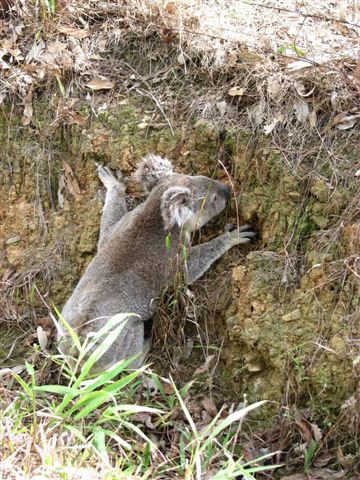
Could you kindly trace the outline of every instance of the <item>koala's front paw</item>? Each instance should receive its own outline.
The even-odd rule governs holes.
[[[249,243],[256,235],[257,234],[253,231],[251,226],[247,224],[245,224],[231,231],[226,234],[231,236],[231,242],[234,246],[236,245]]]
[[[101,181],[107,189],[109,189],[115,186],[119,186],[120,185],[124,187],[125,185],[120,171],[117,171],[117,178],[115,177],[110,168],[102,165],[96,164],[97,166],[97,170],[98,176]]]

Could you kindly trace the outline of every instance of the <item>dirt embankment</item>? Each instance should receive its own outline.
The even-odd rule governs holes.
[[[316,418],[333,425],[340,414],[355,429],[360,357],[360,236],[358,128],[359,65],[350,54],[322,65],[319,59],[304,58],[301,49],[282,39],[286,48],[271,54],[245,48],[236,38],[211,40],[209,31],[203,32],[204,42],[190,32],[202,23],[198,18],[181,29],[172,23],[175,17],[170,5],[164,18],[158,10],[147,13],[139,10],[130,23],[129,10],[105,10],[103,2],[90,14],[85,4],[75,12],[69,6],[60,13],[57,23],[43,12],[43,38],[30,43],[29,25],[25,26],[26,9],[2,20],[4,39],[1,61],[5,64],[0,125],[1,144],[0,229],[1,326],[5,333],[15,326],[24,334],[46,315],[52,302],[60,308],[95,252],[102,198],[93,162],[102,162],[130,176],[142,154],[152,151],[170,158],[177,169],[193,174],[215,175],[233,184],[234,199],[228,221],[249,221],[260,234],[257,242],[246,258],[227,254],[215,272],[231,271],[231,281],[226,282],[226,298],[215,309],[213,329],[224,334],[218,380],[233,399],[245,394],[250,402],[265,398],[275,401],[268,411],[290,410],[294,406],[308,408]],[[79,19],[80,12],[84,23],[71,25],[70,19]],[[145,18],[152,18],[147,28],[143,28]],[[350,39],[353,26],[345,24]]]

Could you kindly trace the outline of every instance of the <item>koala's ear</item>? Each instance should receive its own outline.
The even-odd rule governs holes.
[[[173,173],[173,167],[171,163],[168,159],[152,154],[149,154],[145,157],[143,157],[141,162],[134,175],[134,179],[138,182],[143,191],[149,193],[154,187],[158,182],[160,178],[166,175],[169,175]]]
[[[189,220],[192,215],[191,204],[191,192],[187,187],[179,186],[173,186],[175,187],[170,187],[162,193],[161,204],[161,212],[164,222],[165,230],[168,230],[177,224],[181,229],[185,224],[188,219]]]

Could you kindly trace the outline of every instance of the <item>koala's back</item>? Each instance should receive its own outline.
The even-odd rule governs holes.
[[[151,315],[150,306],[153,299],[158,296],[167,283],[170,273],[171,261],[174,251],[167,249],[157,198],[138,206],[134,214],[123,217],[112,233],[110,238],[91,261],[71,296],[63,308],[62,315],[67,322],[80,333],[83,326],[88,322],[96,318],[115,315],[120,312],[138,314],[142,320],[146,320]]]

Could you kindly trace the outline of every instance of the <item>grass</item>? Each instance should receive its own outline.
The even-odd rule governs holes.
[[[16,380],[11,389],[4,388],[0,406],[1,472],[4,478],[12,479],[35,478],[57,478],[67,480],[82,478],[100,479],[132,479],[179,478],[189,480],[206,478],[210,471],[216,480],[235,478],[240,474],[246,479],[253,479],[256,472],[276,467],[262,464],[273,454],[245,462],[238,450],[236,432],[249,412],[261,406],[265,402],[258,402],[227,414],[222,407],[206,425],[199,426],[192,415],[190,397],[191,383],[179,390],[173,381],[167,383],[171,388],[170,393],[166,393],[164,380],[155,374],[146,365],[134,371],[127,369],[135,357],[119,361],[106,371],[94,375],[90,373],[91,368],[121,332],[126,320],[126,315],[115,315],[105,326],[101,334],[103,338],[96,349],[92,343],[100,338],[98,334],[81,343],[75,332],[70,331],[83,363],[80,369],[80,362],[57,355],[49,356],[48,360],[61,366],[61,384],[38,385],[39,371],[28,362],[22,376],[11,369],[1,370],[3,377],[8,380],[12,377]],[[160,394],[153,399],[144,388],[151,381]]]

